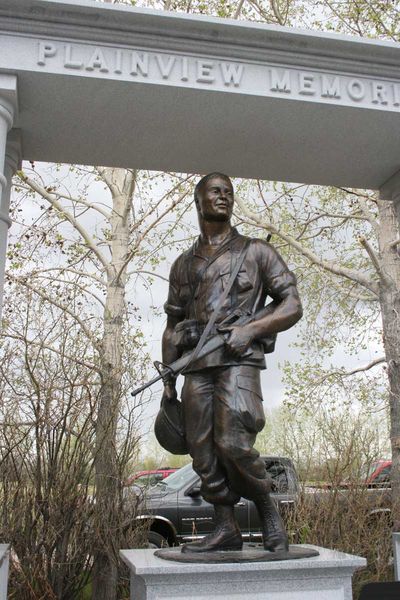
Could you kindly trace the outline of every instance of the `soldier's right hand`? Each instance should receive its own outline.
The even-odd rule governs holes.
[[[177,394],[175,384],[175,382],[168,382],[164,384],[164,390],[162,398],[162,401],[168,401],[172,402],[176,400],[177,398]]]

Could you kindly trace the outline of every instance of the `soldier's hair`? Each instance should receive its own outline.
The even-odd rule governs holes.
[[[194,194],[194,199],[197,207],[198,203],[198,196],[199,192],[203,189],[210,179],[217,178],[217,177],[222,178],[229,182],[232,186],[232,183],[229,177],[225,174],[218,172],[213,172],[206,175],[198,181],[198,182],[195,187]]]

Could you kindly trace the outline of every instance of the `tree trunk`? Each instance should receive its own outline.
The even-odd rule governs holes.
[[[125,300],[126,270],[121,271],[128,253],[129,235],[129,205],[133,186],[125,187],[133,175],[122,169],[106,169],[102,173],[112,192],[113,206],[111,221],[111,259],[107,282],[107,290],[104,314],[104,329],[102,343],[102,354],[100,362],[101,374],[101,385],[96,430],[96,445],[95,460],[96,488],[95,525],[97,533],[98,544],[95,549],[92,600],[116,600],[117,593],[120,529],[120,515],[119,493],[121,484],[117,458],[116,435],[120,401],[120,392],[122,372],[121,339],[125,313]]]
[[[391,474],[393,507],[392,511],[394,531],[400,531],[400,263],[399,246],[392,245],[400,236],[400,228],[395,203],[391,201],[379,200],[378,204],[380,221],[379,234],[379,241],[383,279],[380,286],[380,299],[383,327],[383,339],[387,363],[389,384],[390,421],[391,427],[392,469]]]

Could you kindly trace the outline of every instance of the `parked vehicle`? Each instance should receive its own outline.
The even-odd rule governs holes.
[[[353,478],[345,480],[336,485],[325,483],[309,485],[302,489],[302,502],[320,504],[325,502],[332,503],[332,494],[337,507],[335,510],[351,511],[358,514],[361,519],[365,519],[365,523],[370,527],[392,527],[392,497],[390,476],[392,461],[388,459],[380,459],[368,465],[361,471],[357,479]]]
[[[365,484],[370,487],[390,486],[390,479],[392,463],[392,459],[379,459],[371,464],[367,470],[362,474],[362,478]]]
[[[149,488],[142,501],[137,519],[150,522],[148,535],[149,547],[173,546],[183,542],[192,541],[209,533],[214,529],[214,513],[213,506],[205,501],[200,494],[200,480],[198,476],[193,470],[192,465],[188,464],[159,482],[153,487]],[[264,457],[267,469],[272,476],[273,484],[272,494],[284,519],[288,510],[293,509],[299,490],[298,478],[291,459],[280,457]],[[261,541],[261,535],[259,519],[254,503],[242,498],[235,507],[235,513],[245,541]]]
[[[126,481],[126,486],[136,485],[142,487],[147,487],[152,486],[161,481],[176,471],[178,469],[167,467],[151,470],[145,470],[139,471],[134,475]]]

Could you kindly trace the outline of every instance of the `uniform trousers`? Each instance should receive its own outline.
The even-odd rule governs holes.
[[[264,496],[271,491],[271,478],[267,473],[265,465],[254,445],[257,433],[263,428],[265,422],[260,383],[260,370],[256,367],[248,365],[209,367],[203,370],[186,374],[182,393],[182,401],[187,440],[194,469],[201,478],[201,494],[206,501],[215,504],[233,505],[242,497],[253,500],[260,495]]]

